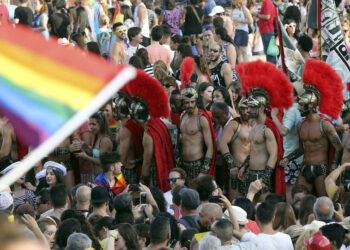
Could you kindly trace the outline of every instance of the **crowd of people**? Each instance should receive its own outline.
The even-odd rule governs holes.
[[[311,1],[255,0],[188,0],[133,0],[105,1],[26,0],[12,1],[0,0],[0,25],[25,25],[42,34],[45,39],[56,39],[59,46],[78,47],[82,52],[89,51],[114,64],[129,64],[137,69],[137,79],[128,83],[72,134],[28,172],[6,189],[0,191],[0,250],[21,249],[65,249],[69,250],[92,249],[154,250],[161,249],[350,249],[350,151],[349,144],[350,100],[343,100],[343,82],[339,75],[326,63],[318,61],[317,31],[308,27],[307,20]],[[23,144],[7,116],[0,116],[0,175],[5,175],[19,164],[31,148]],[[276,22],[276,7],[289,39],[303,59],[296,75],[283,73],[281,58],[270,50],[271,43],[278,46]],[[338,14],[348,53],[350,53],[350,0],[334,2]]]

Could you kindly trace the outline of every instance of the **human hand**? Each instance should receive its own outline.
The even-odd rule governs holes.
[[[232,168],[230,170],[230,174],[231,178],[235,178],[239,175],[238,174],[239,171],[237,167]]]
[[[139,183],[139,188],[140,192],[146,192],[148,196],[150,193],[151,195],[150,189],[145,185],[141,183]]]
[[[272,108],[271,111],[271,116],[276,117],[279,112],[279,109],[277,108]]]
[[[242,181],[245,181],[245,175],[244,177],[245,167],[243,167],[239,170],[238,175],[238,179]]]
[[[284,158],[280,161],[279,165],[284,168],[287,166],[289,162],[288,158]]]
[[[338,209],[336,209],[338,210],[334,209],[334,217],[337,222],[339,222],[343,221],[344,218],[343,213],[342,205],[339,203],[337,203],[337,205]]]
[[[231,203],[226,196],[222,195],[220,195],[220,201],[222,201],[222,202],[224,206],[224,207],[228,209],[230,206],[231,208]]]
[[[262,179],[259,179],[255,181],[250,183],[248,190],[248,193],[256,194],[257,193],[266,185],[262,183]]]
[[[27,228],[34,232],[39,229],[40,230],[37,223],[34,218],[30,215],[28,214],[24,214],[21,218],[22,222],[27,226]]]
[[[76,153],[75,152],[75,156],[79,158],[86,159],[88,159],[88,156],[85,151],[80,152]]]

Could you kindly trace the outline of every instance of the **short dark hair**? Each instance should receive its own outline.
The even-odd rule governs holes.
[[[157,216],[152,222],[150,226],[150,233],[149,231],[150,238],[150,242],[153,244],[158,244],[162,243],[166,241],[168,236],[170,232],[170,223],[169,218],[162,216]]]
[[[81,225],[81,224],[78,219],[74,218],[70,218],[63,221],[58,228],[55,237],[56,244],[61,248],[65,248],[67,244],[67,240],[70,235],[75,232],[82,232]]]
[[[311,38],[307,35],[301,35],[298,40],[298,44],[301,48],[303,51],[308,52],[311,50],[312,50],[313,46],[313,42]]]
[[[172,192],[172,199],[174,204],[178,206],[180,206],[181,202],[181,200],[180,191],[184,188],[186,187],[184,186],[175,186],[175,187]]]
[[[173,34],[171,37],[171,41],[174,43],[181,43],[182,39],[182,37],[181,36],[177,34]]]
[[[308,194],[310,193],[308,189],[307,189],[305,185],[299,184],[297,185],[295,185],[292,189],[291,194],[292,192],[291,196],[292,194],[292,199],[294,199],[295,194],[300,193]]]
[[[138,69],[142,70],[144,69],[144,65],[142,60],[139,56],[133,55],[135,56],[130,57],[129,62],[129,64]]]
[[[150,242],[149,232],[150,230],[150,225],[148,224],[137,224],[135,225],[134,226],[136,231],[139,238],[146,238],[146,241],[145,245],[148,246]]]
[[[65,206],[66,204],[66,200],[68,196],[68,193],[65,185],[63,184],[57,184],[50,188],[50,199],[54,208],[61,208]]]
[[[200,177],[197,183],[197,191],[199,195],[200,200],[203,201],[207,201],[212,192],[215,190],[215,187],[213,183],[214,178],[210,175],[207,175]]]
[[[199,232],[198,229],[194,228],[190,228],[185,230],[181,233],[180,240],[181,247],[187,247],[187,249],[190,249],[191,241],[195,234],[197,234]]]
[[[180,43],[177,48],[177,51],[180,53],[183,58],[188,57],[186,56],[192,57],[194,56],[191,46],[185,43]]]
[[[117,28],[124,25],[122,24],[124,23],[118,22],[114,24],[113,27],[113,31],[116,31]]]
[[[268,202],[276,204],[280,202],[284,202],[286,201],[284,196],[280,194],[274,193],[270,193],[265,199],[266,202]]]
[[[41,190],[37,193],[36,197],[37,195],[37,197],[40,196],[40,204],[47,204],[50,200],[50,193],[48,189],[45,188]]]
[[[226,103],[222,102],[215,102],[217,103],[213,103],[211,107],[212,112],[215,109],[217,109],[224,113],[228,113],[229,111],[229,107]]]
[[[142,30],[138,27],[132,27],[128,29],[127,34],[129,41],[131,42],[133,38],[139,34],[139,32],[140,34]]]
[[[114,223],[114,219],[112,217],[108,216],[105,216],[103,217],[97,221],[98,222],[94,224],[94,231],[96,236],[98,236],[101,229],[104,227],[110,230],[113,229]]]
[[[213,26],[216,28],[214,29],[222,28],[224,25],[224,21],[222,17],[218,16],[219,17],[215,17],[213,20]]]
[[[248,198],[244,197],[239,197],[237,198],[236,198],[233,205],[240,207],[246,211],[247,213],[247,219],[254,220],[255,209],[253,204],[252,203]]]
[[[172,33],[171,32],[171,27],[170,29],[169,25],[165,24],[162,24],[161,27],[163,31],[163,37],[168,38],[170,37]]]
[[[216,233],[221,242],[226,242],[231,241],[233,234],[233,225],[229,220],[225,219],[219,219],[212,225],[211,230],[212,232]]]
[[[256,215],[259,222],[263,224],[267,224],[271,222],[275,213],[275,203],[265,201],[258,206]]]
[[[109,167],[113,164],[120,161],[120,155],[116,152],[105,152],[100,155],[101,166],[104,173],[109,171]]]
[[[180,178],[186,180],[187,176],[186,172],[181,168],[174,168],[169,171],[171,172],[176,172],[180,174]],[[172,93],[173,95],[173,92]]]
[[[324,225],[324,226],[320,228],[320,230],[324,236],[328,238],[330,242],[331,241],[335,241],[337,249],[341,249],[340,248],[344,240],[345,233],[345,229],[339,224],[335,223],[331,223],[331,224]]]
[[[155,26],[152,30],[151,33],[151,37],[153,41],[160,41],[163,35],[163,28],[162,30],[161,26],[157,25],[159,26]]]
[[[66,1],[64,0],[53,0],[52,5],[58,10],[64,9],[66,6]]]

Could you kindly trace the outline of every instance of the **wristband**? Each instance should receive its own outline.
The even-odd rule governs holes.
[[[115,232],[111,232],[111,230],[109,233],[109,237],[111,237],[115,239],[117,239],[117,236]]]
[[[210,166],[212,159],[206,157],[203,161],[203,164],[202,164],[200,172],[206,174],[209,172],[210,168]]]
[[[271,176],[273,172],[273,169],[271,167],[267,166],[266,167],[262,178],[262,182],[266,184],[268,186],[270,186]]]
[[[228,166],[229,170],[233,168],[237,168],[237,166],[234,161],[232,155],[229,153],[225,153],[223,156],[223,157],[226,162]]]

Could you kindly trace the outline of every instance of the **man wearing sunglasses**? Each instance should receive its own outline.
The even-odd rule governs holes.
[[[113,31],[116,36],[116,41],[113,45],[111,49],[110,58],[111,56],[111,62],[115,63],[116,64],[126,64],[127,62],[127,47],[125,43],[124,44],[124,40],[126,37],[126,29],[124,25],[119,22],[113,25]]]
[[[183,186],[185,185],[185,181],[187,177],[187,176],[184,170],[180,168],[174,168],[169,172],[168,182],[170,186],[171,190],[170,190],[165,193],[164,194],[164,198],[166,199],[167,203],[167,210],[170,214],[174,215],[173,204],[172,197],[173,199],[172,193],[175,187],[178,186]]]
[[[219,58],[221,58],[222,50],[221,45],[215,42],[212,42],[209,47],[209,54],[210,62],[209,67],[211,71],[211,78],[215,87],[217,86],[221,86],[225,87],[229,85],[232,81],[233,77],[233,75],[230,64],[224,62]]]

